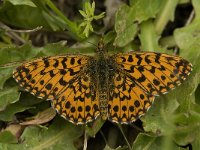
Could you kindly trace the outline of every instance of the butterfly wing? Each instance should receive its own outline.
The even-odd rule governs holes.
[[[48,57],[40,59],[37,59],[31,62],[26,63],[19,67],[14,71],[13,76],[20,85],[22,87],[27,91],[40,98],[52,100],[52,105],[63,117],[76,124],[80,124],[85,123],[91,121],[99,115],[98,100],[97,102],[95,89],[91,84],[90,76],[86,73],[85,69],[90,58],[89,56],[79,55],[65,55],[67,56],[62,56]]]
[[[176,86],[180,85],[182,81],[186,79],[192,70],[192,66],[189,62],[184,59],[180,57],[157,53],[149,52],[130,52],[123,54],[118,54],[111,56],[114,61],[116,73],[113,79],[113,84],[110,92],[109,107],[109,119],[115,122],[119,122],[124,123],[131,122],[135,120],[146,112],[151,105],[153,101],[155,96],[167,93],[170,89],[174,89]]]

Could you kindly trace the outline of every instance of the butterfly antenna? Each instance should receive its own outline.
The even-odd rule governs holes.
[[[98,48],[98,46],[91,42],[87,41],[89,43],[97,48]]]
[[[22,64],[24,62],[20,61],[13,61],[15,62],[10,62],[5,64],[1,64],[0,67],[1,68],[5,68],[17,66]]]

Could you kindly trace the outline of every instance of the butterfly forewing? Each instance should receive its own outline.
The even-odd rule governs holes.
[[[43,59],[37,59],[33,61],[26,63],[19,67],[14,71],[13,76],[20,85],[21,87],[25,88],[25,90],[30,92],[34,95],[40,98],[48,99],[53,100],[53,107],[64,117],[68,119],[72,122],[76,124],[86,123],[86,122],[90,121],[98,115],[99,116],[97,99],[94,97],[96,91],[93,88],[92,94],[93,96],[87,96],[92,93],[90,89],[91,87],[90,79],[84,71],[87,67],[87,63],[90,58],[89,56],[79,55],[67,55],[65,56],[60,56],[41,58]],[[87,82],[82,81],[87,78]],[[84,78],[82,77],[84,73]],[[86,102],[88,103],[86,107]],[[89,108],[87,106],[91,109],[88,111]],[[88,109],[84,108],[87,107]]]
[[[150,93],[153,95],[158,95],[162,93],[165,93],[176,86],[181,84],[182,81],[186,79],[186,78],[190,73],[192,69],[192,65],[189,62],[182,58],[165,54],[149,52],[128,52],[130,53],[116,55],[115,61],[119,66],[136,84],[142,88],[145,92]]]

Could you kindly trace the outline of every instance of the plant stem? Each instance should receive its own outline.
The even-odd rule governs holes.
[[[129,149],[130,150],[132,150],[131,146],[128,141],[123,131],[121,124],[118,125],[118,126],[126,142]]]

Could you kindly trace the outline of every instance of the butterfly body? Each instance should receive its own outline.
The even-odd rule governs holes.
[[[98,97],[97,97],[99,100],[99,106],[101,114],[103,120],[106,120],[107,118],[108,110],[107,112],[108,102],[108,95],[109,97],[108,93],[109,89],[108,88],[109,82],[108,84],[109,80],[108,77],[109,77],[108,73],[109,75],[108,64],[107,66],[108,62],[107,59],[103,56],[99,56],[99,57],[96,64],[96,72],[97,80],[96,85],[97,83],[97,90],[98,88],[97,93]]]
[[[110,78],[112,78],[111,75],[113,73],[109,72],[111,71],[113,67],[110,62],[108,53],[105,51],[104,46],[102,42],[99,42],[97,51],[94,57],[92,57],[88,64],[90,64],[86,67],[91,71],[88,72],[93,72],[93,74],[90,74],[90,78],[93,78],[94,87],[96,87],[96,95],[99,102],[99,106],[101,117],[104,120],[106,120],[108,116],[108,104],[109,94]]]
[[[104,120],[108,119],[113,122],[127,124],[133,122],[145,113],[153,103],[155,96],[166,93],[170,90],[181,84],[188,76],[192,70],[192,65],[186,60],[180,57],[171,55],[151,52],[134,52],[120,53],[109,56],[101,41],[94,56],[80,55],[72,55],[54,56],[41,58],[25,63],[20,66],[13,72],[13,76],[22,88],[40,98],[51,100],[53,109],[54,107],[58,113],[66,119],[75,124],[84,124],[93,121],[100,116]]]

